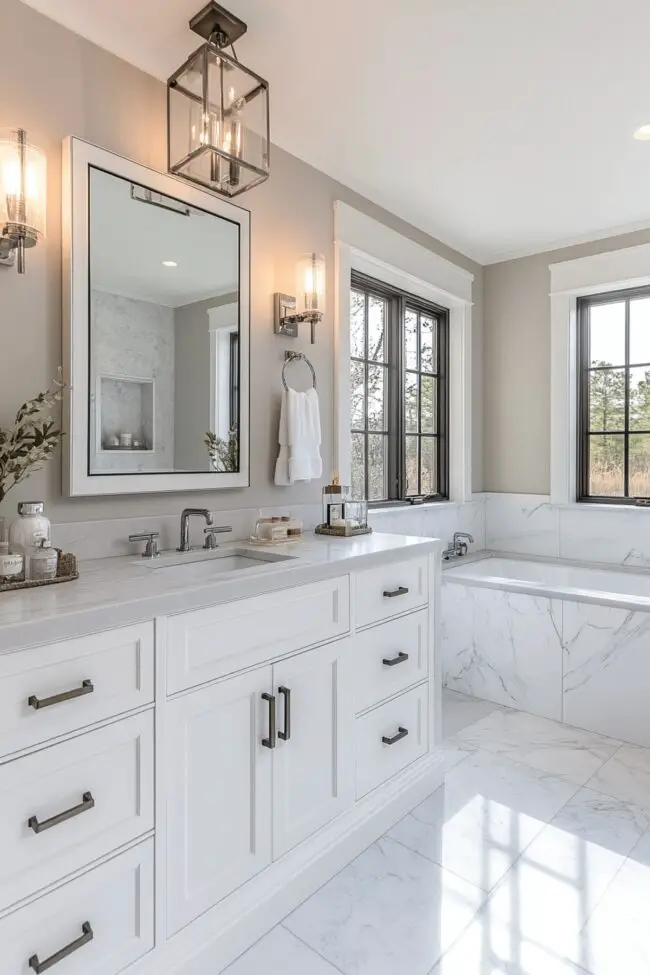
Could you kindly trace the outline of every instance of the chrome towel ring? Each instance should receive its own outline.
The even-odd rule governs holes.
[[[285,391],[288,391],[289,387],[287,383],[285,374],[288,365],[301,360],[304,361],[311,371],[314,390],[316,387],[316,374],[313,366],[311,362],[304,353],[299,352],[285,351],[285,361],[282,370],[282,381]]]

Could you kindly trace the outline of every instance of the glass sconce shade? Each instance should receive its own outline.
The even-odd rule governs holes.
[[[297,277],[297,313],[310,315],[316,313],[324,314],[325,308],[326,278],[326,264],[324,256],[311,253],[303,256],[298,262]]]
[[[27,142],[26,134],[23,129],[12,130],[2,129],[0,133],[0,222],[2,235],[17,245],[21,239],[25,246],[32,246],[45,235],[46,207],[46,156],[42,150]]]
[[[269,91],[268,83],[210,41],[197,50],[168,81],[168,167],[170,172],[231,197],[235,196],[266,180],[270,174]]]

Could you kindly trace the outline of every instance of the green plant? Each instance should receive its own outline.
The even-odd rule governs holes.
[[[59,378],[55,379],[51,388],[24,403],[18,410],[12,428],[0,428],[0,503],[4,499],[11,488],[42,468],[46,461],[50,459],[61,440],[63,435],[56,423],[46,412],[60,402],[66,387],[60,378],[61,370],[59,370]]]
[[[205,434],[205,441],[212,466],[217,472],[237,472],[239,468],[239,439],[237,426],[233,426],[229,431],[227,439],[222,438],[210,431]]]

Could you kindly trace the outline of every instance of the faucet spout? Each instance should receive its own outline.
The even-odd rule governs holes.
[[[210,511],[206,509],[194,508],[187,508],[182,511],[180,526],[180,544],[178,548],[178,552],[187,552],[191,550],[190,537],[190,519],[193,517],[199,517],[204,519],[206,525],[211,526],[213,523],[212,515]]]

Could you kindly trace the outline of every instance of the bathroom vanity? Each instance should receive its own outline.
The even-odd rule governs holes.
[[[436,634],[440,543],[435,540],[373,535],[350,543],[317,539],[280,547],[281,562],[241,545],[149,561],[134,556],[86,564],[76,585],[10,595],[0,601],[0,938],[3,975],[27,975],[51,970],[62,975],[168,975],[218,971],[439,784],[438,759],[430,753],[437,738],[440,681]]]

